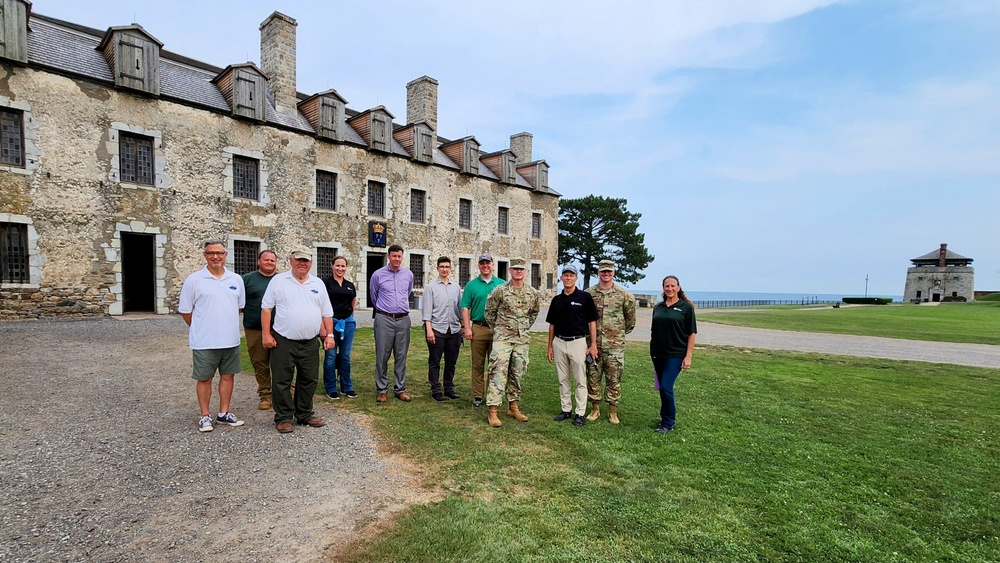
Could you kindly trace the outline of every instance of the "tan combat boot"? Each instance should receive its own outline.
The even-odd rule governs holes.
[[[492,427],[501,427],[502,423],[498,417],[497,413],[498,407],[494,405],[488,407],[488,424]]]
[[[521,422],[525,422],[528,421],[528,417],[520,412],[517,401],[511,401],[509,404],[508,415]]]
[[[592,421],[597,420],[600,416],[600,411],[599,402],[592,402],[592,408],[591,412],[587,415],[586,419]]]
[[[615,424],[619,424],[619,419],[617,415],[617,405],[612,403],[609,407],[609,419],[610,423]]]

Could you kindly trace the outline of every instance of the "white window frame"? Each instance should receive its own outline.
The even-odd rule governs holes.
[[[154,129],[147,129],[140,126],[113,121],[108,130],[105,145],[106,150],[110,158],[108,180],[113,183],[127,189],[156,190],[165,189],[172,185],[172,181],[165,173],[166,158],[162,150],[162,132]],[[137,136],[144,136],[152,139],[154,178],[153,185],[121,181],[120,156],[120,136],[122,132]]]
[[[26,225],[27,237],[27,258],[29,273],[28,283],[0,283],[0,289],[39,289],[42,272],[42,268],[45,262],[38,246],[39,236],[30,217],[17,214],[0,213],[0,222]]]
[[[24,175],[32,175],[40,166],[40,160],[41,154],[36,144],[39,138],[39,125],[31,110],[31,104],[23,101],[15,101],[5,96],[0,95],[0,106],[13,110],[19,110],[22,114],[22,142],[24,158],[23,166],[0,164],[0,171],[4,171]]]
[[[223,177],[223,190],[232,201],[244,203],[261,207],[269,207],[271,202],[268,192],[268,167],[262,151],[250,150],[237,147],[228,146],[223,149],[222,157],[224,162]],[[259,168],[259,199],[255,200],[234,196],[234,184],[233,161],[234,155],[257,160]]]

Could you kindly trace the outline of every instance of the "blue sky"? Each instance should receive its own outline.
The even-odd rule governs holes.
[[[975,260],[977,290],[1000,290],[1000,2],[989,0],[921,0],[629,1],[378,1],[105,1],[37,0],[33,11],[100,29],[138,22],[171,50],[219,66],[259,59],[259,24],[275,9],[297,20],[298,89],[309,94],[334,87],[357,110],[384,105],[401,121],[405,120],[405,83],[426,74],[439,80],[439,134],[450,139],[474,134],[487,152],[507,147],[510,135],[526,130],[534,135],[534,156],[551,164],[550,184],[567,198],[595,194],[627,198],[630,210],[642,213],[641,228],[654,259],[639,287],[656,287],[664,274],[678,274],[688,290],[862,294],[867,274],[869,294],[901,295],[909,260],[948,243],[951,250]]]

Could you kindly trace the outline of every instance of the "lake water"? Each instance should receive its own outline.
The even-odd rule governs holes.
[[[755,292],[734,292],[686,291],[687,298],[697,303],[702,303],[740,301],[767,301],[809,303],[824,303],[841,301],[844,296],[864,296],[847,293],[839,294],[777,293]],[[661,291],[656,289],[630,289],[633,294],[660,295]],[[902,301],[902,295],[879,295],[869,294],[869,297],[889,297],[896,301]]]

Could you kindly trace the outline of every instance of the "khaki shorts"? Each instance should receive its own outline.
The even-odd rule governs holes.
[[[232,348],[217,349],[193,350],[193,369],[192,378],[198,381],[212,380],[217,370],[221,375],[231,375],[240,371],[240,345]]]

